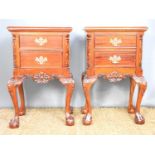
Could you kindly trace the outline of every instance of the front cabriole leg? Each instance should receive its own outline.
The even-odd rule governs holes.
[[[130,91],[129,100],[128,109],[128,113],[132,113],[131,114],[135,113],[135,109],[133,105],[133,96],[136,84],[135,80],[131,77],[130,80]]]
[[[87,106],[86,99],[84,105],[81,109],[81,113],[83,114],[87,114]],[[83,85],[84,78],[85,76],[85,72],[83,72],[81,77],[82,85]]]
[[[145,123],[145,119],[144,118],[140,112],[140,107],[143,96],[147,87],[147,83],[145,79],[143,78],[145,77],[140,77],[134,76],[133,79],[135,80],[136,84],[138,84],[139,89],[138,92],[138,96],[136,104],[135,115],[135,123],[138,124],[144,124]]]
[[[66,102],[65,109],[66,121],[66,125],[69,126],[73,126],[74,124],[74,119],[73,114],[72,116],[73,111],[71,107],[70,103],[74,88],[75,84],[73,78],[59,78],[60,82],[66,87],[66,92],[67,90],[66,95]]]
[[[83,118],[83,124],[86,125],[90,125],[92,122],[92,109],[91,105],[90,92],[92,86],[97,79],[96,77],[87,78],[86,75],[83,79],[83,80],[82,84],[83,82],[83,87],[86,100],[86,104],[85,106],[86,110],[85,108],[86,113],[84,117]]]
[[[10,128],[18,128],[19,126],[19,121],[20,111],[18,105],[17,92],[17,88],[22,84],[23,80],[23,78],[11,78],[8,82],[8,90],[12,99],[13,105],[15,110],[15,114],[13,119],[10,120],[9,125]],[[23,100],[22,102],[21,100],[22,104],[24,104]]]
[[[18,87],[19,95],[20,97],[21,105],[19,109],[19,116],[25,115],[25,110],[26,112],[25,107],[25,101],[24,96],[23,83],[21,83]]]

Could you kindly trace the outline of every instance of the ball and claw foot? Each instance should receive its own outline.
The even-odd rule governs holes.
[[[83,125],[91,125],[92,123],[92,115],[90,114],[86,114],[83,118]]]
[[[14,117],[14,118],[10,120],[9,125],[10,128],[18,128],[19,126],[19,117],[18,116]]]
[[[135,109],[132,105],[132,107],[128,108],[128,113],[133,114],[135,113]]]
[[[74,118],[71,114],[67,113],[66,114],[66,125],[69,126],[73,126],[74,124]]]
[[[144,124],[145,122],[145,120],[143,116],[138,112],[136,112],[135,117],[135,123],[138,124]]]

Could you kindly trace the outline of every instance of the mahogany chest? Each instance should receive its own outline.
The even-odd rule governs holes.
[[[143,76],[142,65],[142,45],[143,35],[147,28],[145,27],[86,27],[85,30],[87,34],[87,67],[86,71],[82,76],[82,81],[86,99],[86,103],[83,112],[85,115],[83,119],[83,124],[90,125],[92,121],[92,110],[90,100],[90,91],[91,87],[98,77],[102,77],[109,80],[109,81],[114,82],[119,81],[127,77],[131,78],[130,79],[130,93],[128,109],[128,113],[135,113],[135,122],[138,124],[143,124],[145,121],[143,117],[140,112],[140,107],[141,101],[147,85],[145,80]],[[136,83],[139,87],[138,97],[137,100],[136,107],[133,106],[132,101],[134,90]]]
[[[74,81],[70,72],[69,67],[69,58],[70,54],[69,41],[69,33],[73,30],[69,27],[8,27],[8,30],[12,33],[13,39],[13,59],[14,61],[13,76],[8,83],[8,89],[10,93],[13,103],[15,110],[15,116],[10,122],[10,127],[13,128],[19,127],[19,116],[24,115],[25,113],[24,91],[23,90],[23,80],[27,77],[32,78],[35,82],[40,83],[47,83],[50,79],[56,78],[65,86],[67,91],[66,98],[66,125],[74,125],[74,119],[72,115],[71,116],[70,102],[74,86]],[[16,94],[18,88],[21,101],[21,106],[19,107]]]

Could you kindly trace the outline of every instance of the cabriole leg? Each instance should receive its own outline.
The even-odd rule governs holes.
[[[83,80],[82,84],[83,82],[83,87],[86,100],[85,111],[86,109],[85,113],[86,112],[85,116],[83,118],[83,124],[86,125],[90,125],[92,122],[92,110],[90,96],[90,91],[93,84],[97,79],[96,77],[88,78],[84,77]]]
[[[23,84],[21,83],[18,87],[19,94],[21,103],[21,105],[19,109],[19,116],[25,115],[25,104],[24,95]]]
[[[86,114],[87,112],[87,104],[85,100],[85,103],[83,107],[81,108],[81,112],[82,114]],[[81,80],[83,86],[84,76],[85,78],[85,71],[82,75]]]
[[[13,119],[10,120],[9,125],[10,128],[18,128],[19,126],[19,118],[20,112],[18,104],[17,93],[17,88],[19,88],[19,87],[22,83],[24,78],[13,78],[9,80],[8,83],[8,90],[10,94],[13,104],[15,110],[15,114]],[[21,97],[21,98],[23,101],[20,102],[22,102],[21,104],[25,103],[24,102],[24,100],[25,99]]]
[[[70,103],[74,88],[74,80],[71,78],[61,78],[59,79],[62,84],[65,85],[66,89],[66,104],[65,109],[66,121],[66,125],[71,126],[75,125],[74,124],[74,118],[72,114],[73,113],[73,109],[70,105]]]
[[[135,110],[133,104],[133,97],[136,84],[135,80],[132,78],[130,78],[130,94],[129,98],[128,111],[130,113],[135,113]]]
[[[140,77],[134,76],[133,79],[135,80],[136,84],[138,84],[139,89],[138,94],[137,102],[136,102],[135,117],[135,123],[138,124],[144,124],[145,123],[145,119],[144,118],[140,112],[140,108],[143,96],[147,87],[147,83],[144,78],[145,77]]]

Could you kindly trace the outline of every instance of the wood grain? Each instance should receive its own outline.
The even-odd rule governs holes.
[[[94,78],[102,77],[109,80],[109,81],[114,82],[119,81],[127,77],[131,78],[131,82],[129,102],[128,111],[131,113],[135,112],[135,122],[138,124],[144,124],[144,118],[140,112],[140,107],[143,95],[146,89],[146,83],[143,77],[143,72],[141,62],[142,64],[142,40],[144,32],[147,30],[147,27],[87,27],[83,30],[85,30],[87,34],[87,67],[86,71],[83,75],[82,81],[85,94],[86,101],[84,111],[85,114],[83,124],[86,125],[90,125],[92,121],[91,113],[90,106],[91,108],[90,95],[90,89]],[[139,90],[136,106],[134,109],[132,102],[134,88],[137,83]],[[88,114],[91,119],[85,120],[88,118]]]
[[[13,56],[14,61],[13,76],[8,83],[8,89],[11,96],[12,100],[15,110],[15,115],[9,124],[10,128],[15,128],[19,127],[19,116],[26,114],[25,113],[25,107],[24,92],[22,84],[25,77],[31,77],[35,82],[40,83],[46,83],[50,80],[54,78],[58,78],[61,82],[67,89],[66,100],[65,116],[66,120],[66,125],[74,125],[74,118],[71,114],[70,105],[71,98],[74,87],[74,81],[70,72],[69,67],[69,57],[70,53],[69,42],[69,34],[73,28],[67,27],[18,27],[12,26],[7,29],[12,33],[13,39],[13,52],[14,58]],[[21,101],[21,106],[19,110],[17,95],[16,97],[17,88],[18,88]],[[64,63],[65,60],[65,65]]]

